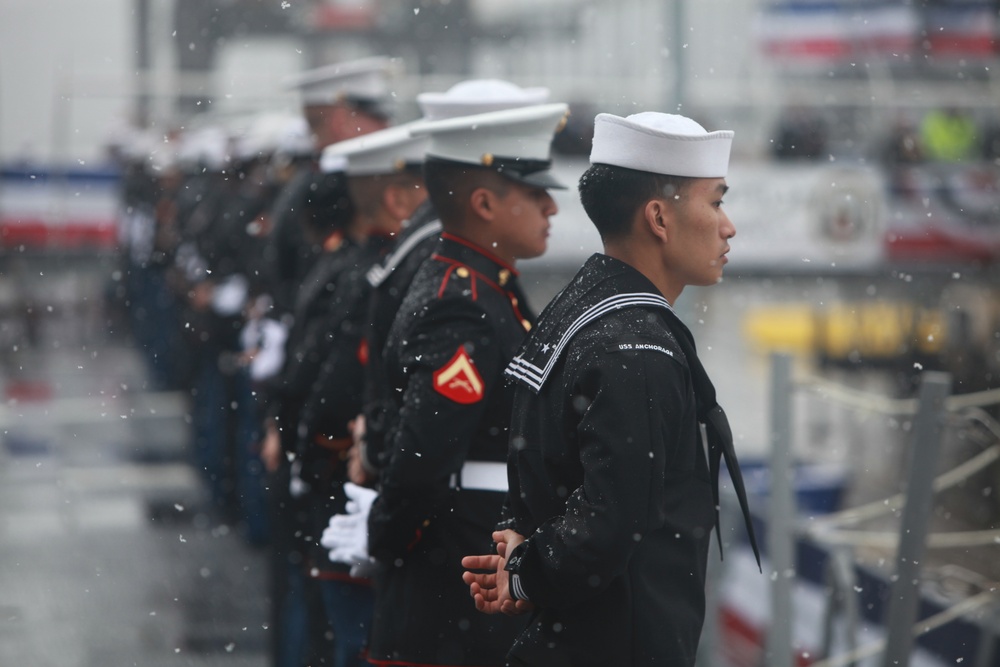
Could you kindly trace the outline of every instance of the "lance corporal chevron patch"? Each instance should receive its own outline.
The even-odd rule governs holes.
[[[455,402],[461,404],[472,404],[481,400],[484,396],[485,384],[462,345],[453,356],[442,368],[436,370],[433,376],[433,384],[435,391]]]

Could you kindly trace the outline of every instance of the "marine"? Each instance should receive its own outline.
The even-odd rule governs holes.
[[[429,137],[424,180],[444,230],[433,255],[418,271],[389,333],[384,358],[397,416],[387,431],[387,457],[367,522],[367,548],[375,561],[376,609],[370,648],[371,661],[394,665],[502,665],[508,647],[524,624],[518,620],[478,615],[461,577],[461,558],[470,548],[489,549],[491,529],[499,513],[506,488],[505,459],[511,395],[501,373],[535,319],[518,282],[515,260],[541,255],[546,250],[549,219],[558,210],[547,189],[560,185],[549,174],[551,137],[566,116],[566,104],[549,104],[430,122],[410,130]],[[330,521],[333,534],[343,527],[345,545],[358,517],[347,516]]]

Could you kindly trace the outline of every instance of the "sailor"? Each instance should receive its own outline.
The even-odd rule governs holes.
[[[549,173],[551,140],[568,111],[565,104],[549,104],[424,123],[411,132],[429,137],[424,180],[444,230],[432,258],[419,269],[390,330],[384,357],[397,417],[388,429],[386,461],[368,521],[368,548],[375,559],[376,607],[369,657],[375,663],[399,665],[502,665],[509,646],[524,624],[522,620],[478,614],[462,581],[461,556],[486,551],[506,490],[505,460],[510,396],[501,374],[534,321],[518,282],[515,260],[542,255],[546,248],[550,217],[558,210],[547,189],[560,186]],[[350,513],[329,526],[332,538],[343,528],[344,547],[348,549],[353,518]]]
[[[319,545],[319,537],[332,514],[345,512],[344,483],[347,479],[347,460],[352,442],[348,429],[349,422],[360,412],[364,369],[369,357],[363,328],[371,286],[365,276],[373,264],[382,259],[403,223],[426,198],[421,171],[426,138],[410,136],[407,126],[390,128],[328,146],[323,153],[320,167],[330,171],[343,168],[354,214],[345,231],[345,245],[353,248],[340,261],[350,260],[325,298],[332,302],[312,351],[318,361],[318,372],[299,415],[296,454],[303,462],[302,479],[307,485],[311,520],[308,572],[317,582],[322,595],[325,612],[335,635],[334,667],[350,667],[365,664],[362,655],[370,629],[374,596],[367,578],[351,575],[349,565],[329,561],[327,550]]]
[[[590,168],[578,182],[583,206],[602,237],[605,252],[593,255],[564,290],[556,296],[505,372],[516,384],[510,436],[507,519],[493,535],[500,555],[466,557],[466,580],[480,610],[517,615],[532,609],[529,625],[509,650],[508,665],[554,666],[693,666],[705,612],[705,579],[711,529],[717,525],[719,460],[725,457],[757,553],[730,430],[710,379],[698,359],[691,333],[672,309],[686,285],[710,286],[721,280],[735,228],[722,207],[733,132],[708,132],[689,117],[649,112],[623,118],[608,114],[597,115]],[[707,454],[702,442],[701,427],[707,431]]]
[[[365,373],[363,414],[355,422],[355,446],[350,461],[350,475],[353,483],[365,485],[375,483],[385,449],[385,430],[390,418],[394,398],[390,395],[382,358],[382,352],[389,330],[401,303],[419,267],[432,253],[440,237],[441,223],[431,201],[427,199],[406,223],[392,250],[384,261],[372,267],[368,279],[373,288],[368,305],[365,337],[368,357]],[[548,101],[549,90],[542,87],[521,87],[510,82],[494,79],[475,79],[457,83],[445,92],[423,92],[416,97],[424,120],[438,120],[542,104]]]

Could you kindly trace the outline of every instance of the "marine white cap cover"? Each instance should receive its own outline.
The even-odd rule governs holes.
[[[324,150],[320,158],[320,171],[325,174],[338,173],[345,173],[348,165],[347,159],[344,155],[336,154],[329,154]]]
[[[303,105],[326,105],[349,101],[358,101],[381,102],[389,95],[389,79],[393,73],[395,61],[387,57],[377,56],[333,64],[306,71],[288,79],[288,87],[300,90]]]
[[[594,135],[590,160],[592,164],[601,163],[665,175],[702,178],[726,177],[734,132],[728,130],[708,132],[698,123],[684,116],[655,112],[641,112],[624,118],[603,112],[595,118]]]
[[[539,105],[548,101],[549,89],[542,87],[523,88],[513,83],[497,79],[472,79],[455,84],[445,92],[425,92],[417,95],[417,101],[425,120],[437,120],[520,107]]]
[[[399,172],[408,167],[419,166],[424,162],[424,156],[427,140],[425,136],[413,137],[410,133],[410,123],[389,128],[336,143],[325,148],[321,157],[321,169],[326,172],[343,170],[350,176],[386,175]],[[331,163],[338,166],[333,169],[326,169]],[[345,159],[347,164],[339,163],[338,158]]]
[[[555,133],[561,129],[568,112],[568,106],[562,102],[492,112],[437,121],[417,121],[410,131],[415,136],[429,136],[430,140],[427,149],[427,157],[491,168],[512,179],[541,187],[565,187],[552,177],[548,170],[551,165],[551,146]]]

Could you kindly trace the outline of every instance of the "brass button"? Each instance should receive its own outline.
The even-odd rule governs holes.
[[[470,274],[469,270],[465,267],[459,267],[456,271],[457,275],[462,278],[469,278]]]
[[[494,160],[494,156],[490,153],[484,153],[481,158],[482,165],[487,166],[491,166]]]
[[[509,281],[511,274],[509,270],[505,269],[500,269],[498,276],[498,281],[501,286],[505,286]]]
[[[557,133],[558,133],[564,130],[568,123],[569,118],[570,114],[568,111],[562,118],[559,123],[555,131]]]
[[[518,306],[518,300],[516,297],[512,296],[511,295],[510,299],[513,306],[516,307]]]
[[[523,319],[522,318],[521,323],[525,331],[531,331],[532,327],[532,325],[527,319]]]

